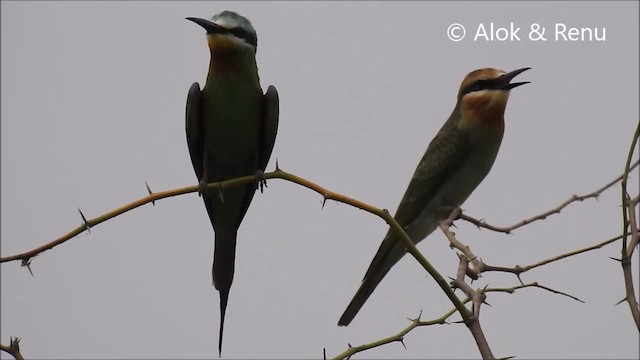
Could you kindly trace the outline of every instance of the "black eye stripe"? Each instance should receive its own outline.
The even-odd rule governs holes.
[[[496,88],[493,82],[489,80],[480,79],[475,81],[475,82],[468,86],[461,92],[461,96],[462,96],[471,92],[479,91],[487,89],[494,89]]]
[[[257,38],[252,33],[248,32],[241,28],[234,28],[229,30],[228,31],[228,32],[239,38],[243,39],[248,43],[254,45],[252,46],[257,46]]]
[[[235,28],[230,31],[230,32],[237,37],[245,39],[247,36],[247,32],[245,31],[241,28]]]

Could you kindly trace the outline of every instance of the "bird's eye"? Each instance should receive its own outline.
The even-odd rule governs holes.
[[[479,91],[483,89],[484,81],[482,80],[478,80],[469,86],[466,91],[468,93],[470,92]]]
[[[477,80],[474,85],[474,91],[477,91],[482,90],[487,88],[487,86],[488,82],[485,80]]]

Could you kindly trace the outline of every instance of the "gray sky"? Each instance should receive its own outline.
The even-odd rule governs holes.
[[[508,71],[527,66],[534,68],[517,78],[532,83],[513,90],[507,109],[505,140],[492,171],[463,207],[468,213],[497,225],[509,225],[555,206],[574,193],[589,193],[620,174],[638,118],[638,2],[388,2],[307,3],[244,2],[1,2],[1,64],[2,255],[21,252],[50,241],[82,223],[77,208],[91,218],[146,195],[145,180],[156,191],[196,184],[184,135],[184,107],[188,88],[194,80],[204,84],[209,58],[204,31],[184,17],[207,17],[229,8],[251,19],[259,36],[258,62],[263,89],[273,83],[280,93],[280,127],[269,170],[277,157],[282,168],[331,189],[394,212],[421,155],[454,106],[459,83],[470,70],[490,66]],[[9,336],[21,336],[24,355],[35,358],[217,358],[218,294],[211,284],[213,233],[201,199],[191,194],[159,201],[109,221],[33,260],[34,278],[16,262],[1,264],[1,343],[8,344]],[[264,194],[257,194],[240,229],[235,278],[229,301],[223,356],[231,358],[321,357],[323,347],[331,357],[346,348],[392,335],[407,325],[407,317],[437,318],[453,306],[414,259],[408,255],[389,273],[349,327],[338,328],[336,323],[357,288],[387,228],[382,220],[346,205],[329,202],[323,210],[321,196],[290,183],[275,179]],[[536,281],[586,300],[586,305],[538,289],[491,295],[480,316],[494,355],[524,358],[638,358],[638,334],[626,305],[613,306],[625,294],[620,264],[607,258],[620,256],[618,244],[525,273],[523,281]],[[593,200],[574,205],[558,216],[528,226],[507,237],[458,222],[457,236],[488,263],[507,266],[529,264],[557,254],[594,244],[621,233],[620,186]],[[464,324],[418,328],[405,337],[406,350],[397,343],[369,351],[358,358],[479,358],[476,346]],[[454,276],[458,261],[441,232],[435,232],[418,247],[445,276]],[[557,22],[572,27],[606,28],[606,41],[555,41],[552,31]],[[520,41],[472,41],[479,23],[520,27]],[[511,287],[517,284],[515,277],[490,273],[473,286]],[[467,27],[467,38],[452,42],[445,31],[454,22]],[[529,25],[537,23],[547,28],[547,41],[529,41]]]

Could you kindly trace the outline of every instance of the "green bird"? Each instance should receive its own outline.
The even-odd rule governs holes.
[[[190,156],[207,212],[215,233],[215,242],[212,274],[214,287],[219,291],[220,301],[219,356],[221,355],[225,316],[230,290],[233,281],[236,251],[237,232],[255,193],[258,184],[252,184],[214,189],[206,188],[208,183],[249,175],[258,175],[261,185],[264,180],[264,171],[271,155],[277,133],[279,113],[279,100],[276,88],[271,85],[263,95],[256,62],[257,34],[249,20],[235,12],[223,11],[210,19],[186,18],[205,28],[211,57],[206,83],[202,91],[198,83],[194,83],[189,89],[186,107],[186,135]]]
[[[395,219],[415,244],[422,240],[435,230],[442,218],[448,216],[447,210],[461,206],[490,171],[499,150],[504,130],[504,114],[510,90],[528,82],[510,83],[515,76],[529,69],[524,68],[507,73],[492,68],[474,70],[465,77],[459,89],[456,106],[448,119],[431,142],[417,167],[395,214]],[[348,326],[388,271],[406,254],[406,248],[393,230],[389,229],[370,265],[357,292],[339,320],[338,325]]]

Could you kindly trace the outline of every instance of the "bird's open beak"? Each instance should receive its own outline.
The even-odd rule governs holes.
[[[526,84],[531,83],[527,81],[523,82],[509,83],[514,77],[527,70],[532,69],[529,67],[525,67],[527,68],[523,68],[516,70],[512,71],[496,79],[496,84],[500,89],[505,90],[510,90],[516,87]]]
[[[207,34],[225,33],[229,31],[228,30],[214,23],[209,20],[199,18],[191,17],[187,17],[186,19],[194,22],[204,28],[207,32]]]

